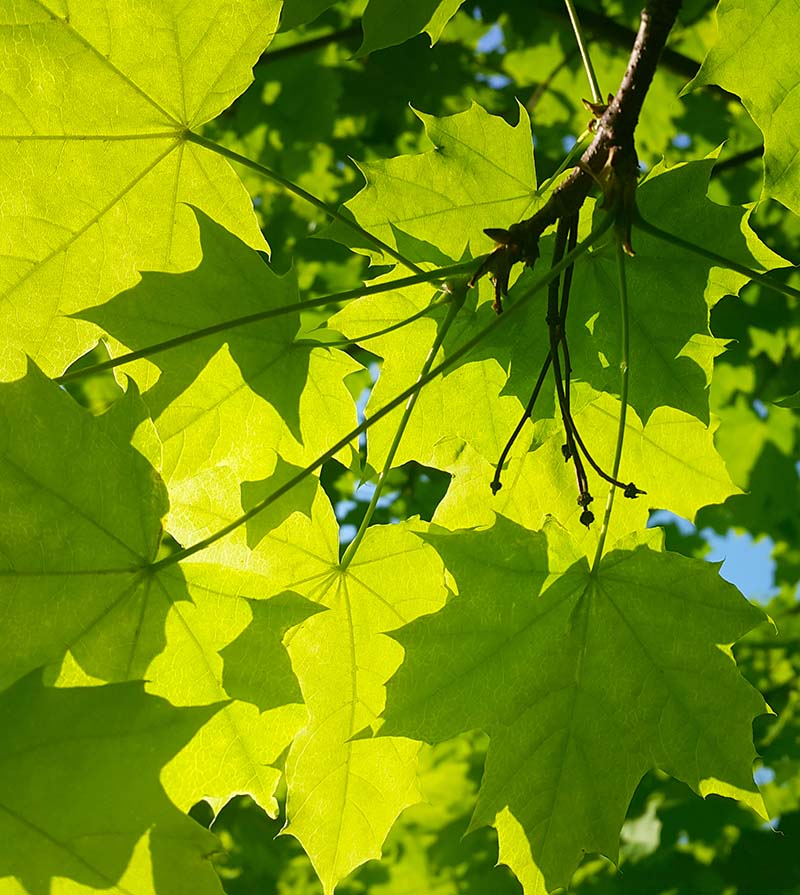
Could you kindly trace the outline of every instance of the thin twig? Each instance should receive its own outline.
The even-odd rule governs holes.
[[[633,220],[634,226],[659,239],[707,259],[722,267],[732,270],[767,288],[784,295],[800,299],[800,290],[795,289],[763,273],[756,271],[729,258],[664,230],[645,220],[637,210]]]
[[[579,50],[576,48],[564,54],[560,61],[550,72],[543,81],[535,85],[533,92],[525,104],[526,109],[533,115],[536,107],[546,93],[553,81],[560,72],[569,65],[575,57],[579,55]]]
[[[508,318],[523,309],[533,296],[546,286],[568,266],[572,264],[606,233],[613,223],[612,217],[608,214],[576,248],[522,293],[510,307],[505,315],[496,317],[429,372],[378,410],[373,415],[340,439],[322,454],[249,510],[223,527],[197,542],[149,565],[148,570],[153,573],[163,568],[177,563],[207,548],[236,530],[275,502],[306,478],[318,470],[322,465],[388,414],[401,405],[412,395],[431,381],[451,368]]]
[[[550,352],[554,373],[556,389],[565,435],[565,443],[562,449],[566,460],[573,462],[578,489],[578,504],[582,507],[581,522],[588,527],[595,518],[587,506],[594,500],[589,491],[588,481],[582,459],[574,438],[574,428],[570,411],[569,401],[564,388],[564,382],[559,353],[564,337],[564,328],[559,307],[559,281],[553,281],[550,285],[548,300],[547,322],[549,331]],[[567,239],[575,221],[575,216],[559,218],[553,260],[559,260],[565,250]]]
[[[681,0],[650,0],[641,15],[641,21],[626,71],[619,88],[596,123],[594,139],[581,157],[578,165],[552,193],[546,203],[531,217],[506,229],[490,228],[485,231],[498,242],[498,247],[473,275],[472,282],[489,272],[495,283],[495,305],[500,310],[502,297],[507,291],[510,273],[516,263],[534,264],[539,255],[538,243],[543,232],[562,218],[575,214],[581,207],[595,184],[602,184],[607,207],[615,209],[619,236],[627,252],[631,255],[630,231],[638,172],[634,135],[644,101],[655,74],[660,55],[676,17]]]
[[[630,47],[636,36],[636,32],[591,8],[579,5],[577,12],[587,30],[592,34],[595,39],[602,39],[621,48]],[[700,69],[700,62],[670,48],[665,48],[662,57],[662,65],[668,70],[688,80],[692,79]],[[567,17],[562,5],[557,5],[553,9],[561,19]]]
[[[451,296],[445,294],[445,298],[435,299],[415,313],[379,330],[348,338],[325,341],[308,338],[304,339],[295,339],[294,345],[302,344],[325,348],[340,348],[352,346],[384,336],[403,328],[430,314],[433,310],[446,304],[451,300]],[[320,330],[314,332],[324,332],[329,331],[324,327]]]
[[[313,51],[321,47],[327,46],[333,43],[348,41],[352,38],[361,38],[362,30],[360,24],[355,24],[343,29],[326,33],[320,36],[273,50],[268,50],[261,55],[256,64],[262,66],[287,58]]]
[[[570,392],[572,368],[567,339],[566,325],[572,281],[574,270],[574,265],[565,270],[561,293],[561,300],[559,308],[559,316],[561,324],[562,340],[562,346],[564,358],[565,388],[568,411],[570,407]],[[567,252],[572,251],[577,243],[579,217],[577,213],[572,220],[568,231]]]
[[[502,487],[501,475],[508,455],[522,430],[526,421],[531,419],[533,410],[550,367],[552,359],[551,351],[548,352],[526,407],[515,428],[505,445],[497,462],[494,476],[490,484],[491,489],[493,494],[497,494]]]
[[[465,273],[475,265],[473,260],[395,280],[364,286],[343,292],[278,307],[228,320],[123,354],[109,360],[79,369],[73,369],[54,380],[60,384],[72,380],[100,373],[216,334],[288,314],[295,314],[310,309],[337,304],[341,302],[390,291],[408,286],[441,279],[454,275]]]
[[[409,422],[417,401],[421,393],[421,389],[417,389],[409,397],[388,450],[370,501],[364,516],[354,537],[346,549],[340,561],[340,569],[344,570],[350,565],[366,533],[391,470],[393,462]],[[441,348],[447,333],[462,306],[466,291],[457,296],[452,296],[446,317],[439,329],[417,379],[419,383],[430,371],[437,354]]]
[[[191,131],[187,131],[186,140],[201,146],[217,154],[257,172],[262,176],[276,183],[288,192],[302,199],[323,212],[329,217],[355,232],[386,254],[416,273],[423,273],[422,268],[406,258],[396,250],[363,228],[354,220],[328,205],[298,185],[271,169],[222,145]]]
[[[752,160],[762,158],[764,151],[763,144],[741,152],[729,158],[718,161],[712,169],[711,174],[712,179],[719,176],[723,172],[742,165]]]

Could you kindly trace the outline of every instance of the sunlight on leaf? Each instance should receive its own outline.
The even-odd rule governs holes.
[[[488,761],[472,825],[496,824],[500,837],[500,859],[514,870],[528,892],[545,892],[567,884],[584,851],[617,858],[619,830],[635,787],[647,769],[658,767],[678,777],[704,796],[712,792],[741,799],[766,817],[766,810],[752,778],[752,719],[766,710],[762,697],[741,678],[731,658],[716,646],[736,640],[764,619],[761,611],[750,605],[707,564],[659,551],[653,534],[605,556],[596,575],[556,528],[534,535],[500,518],[489,531],[423,536],[440,552],[460,591],[441,613],[416,621],[394,635],[406,650],[406,661],[388,686],[385,734],[406,735],[434,743],[479,726],[491,736]],[[716,707],[724,692],[727,709],[722,717]]]
[[[94,330],[62,316],[102,302],[134,284],[141,269],[186,270],[199,262],[197,228],[185,203],[195,204],[254,247],[266,249],[246,193],[226,160],[186,141],[186,132],[214,118],[249,85],[253,63],[274,34],[281,5],[279,0],[148,2],[146,15],[120,0],[109,0],[99,5],[82,0],[66,5],[25,0],[4,11],[0,39],[6,87],[0,96],[0,169],[19,172],[0,185],[2,262],[0,270],[0,352],[4,379],[19,373],[25,350],[49,373],[59,373],[92,343]]]
[[[36,895],[49,891],[55,878],[64,877],[79,885],[81,892],[114,889],[127,893],[177,895],[188,890],[208,895],[223,891],[206,857],[217,847],[213,836],[182,814],[168,799],[158,779],[163,766],[220,709],[220,705],[178,710],[164,700],[144,694],[141,682],[86,688],[46,688],[34,672],[0,695],[0,708],[6,727],[0,751],[0,782],[4,806],[0,821],[0,877],[18,876],[24,891]]]

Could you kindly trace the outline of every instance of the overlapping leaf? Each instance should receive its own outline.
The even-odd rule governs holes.
[[[24,370],[24,350],[49,373],[58,373],[91,345],[93,328],[62,316],[96,304],[134,284],[141,269],[183,270],[196,266],[199,256],[196,223],[184,203],[191,202],[256,248],[266,248],[246,193],[225,159],[186,140],[187,132],[212,119],[249,85],[252,65],[274,34],[281,4],[278,0],[149,1],[141,8],[116,0],[96,4],[81,0],[65,3],[26,0],[3,8],[0,51],[5,60],[0,107],[0,169],[4,171],[0,192],[4,212],[0,232],[0,354],[6,379]]]
[[[745,4],[734,0],[722,0],[717,11],[719,31],[717,43],[713,46],[700,71],[689,87],[717,84],[740,96],[747,110],[764,135],[764,192],[800,214],[800,180],[797,173],[797,164],[800,153],[800,80],[794,48],[785,36],[795,28],[800,9],[796,0],[754,0]]]
[[[708,388],[715,358],[724,346],[712,338],[709,328],[709,310],[725,294],[736,294],[748,280],[745,276],[715,265],[701,257],[639,232],[634,235],[635,258],[626,264],[630,315],[630,402],[645,421],[658,406],[668,405],[708,422]],[[637,192],[637,201],[643,216],[650,222],[689,241],[757,270],[786,265],[785,261],[765,247],[750,228],[746,209],[716,205],[705,197],[714,157],[669,168],[658,165]],[[578,265],[570,308],[570,349],[576,376],[590,382],[593,386],[613,392],[618,389],[618,361],[621,353],[618,291],[615,252],[592,252],[590,262]]]
[[[2,530],[2,582],[4,610],[1,682],[6,685],[39,665],[55,661],[70,647],[83,659],[88,672],[107,681],[142,673],[150,660],[163,648],[163,625],[168,606],[155,603],[143,628],[141,619],[153,582],[142,570],[155,557],[162,532],[160,523],[167,510],[166,490],[153,469],[125,440],[139,409],[134,390],[104,417],[92,418],[32,366],[24,379],[0,387],[3,422],[1,499],[8,519]],[[86,636],[85,652],[79,643]]]
[[[442,255],[453,260],[459,260],[468,246],[475,256],[490,249],[492,242],[483,232],[484,227],[504,227],[531,214],[537,202],[530,126],[527,114],[520,105],[518,123],[512,127],[499,117],[492,116],[474,103],[467,111],[441,119],[416,111],[434,148],[417,156],[405,156],[359,166],[367,181],[367,187],[346,205],[360,225],[414,261],[437,261]],[[340,230],[330,230],[349,244],[352,240]],[[379,258],[373,248],[359,249]],[[440,251],[431,256],[430,245]]]
[[[578,525],[571,470],[563,464],[557,424],[546,418],[525,432],[494,503],[488,487],[492,466],[516,421],[545,352],[543,299],[494,333],[446,378],[425,388],[394,462],[417,459],[456,474],[436,519],[451,529],[495,522],[492,531],[426,534],[417,522],[369,530],[352,563],[343,570],[332,508],[313,477],[197,555],[164,566],[163,524],[186,546],[235,521],[355,425],[355,410],[344,380],[359,367],[343,354],[300,342],[295,281],[275,277],[251,248],[264,247],[245,193],[225,162],[186,139],[241,92],[275,25],[279,3],[102,3],[21,1],[2,14],[9,88],[0,97],[0,158],[21,179],[2,187],[0,313],[6,373],[17,373],[22,346],[55,373],[90,346],[102,324],[115,354],[179,337],[183,344],[126,367],[135,383],[105,417],[91,418],[36,372],[0,389],[0,496],[10,515],[0,531],[1,670],[11,724],[39,735],[8,756],[6,783],[21,793],[18,816],[38,821],[52,841],[15,853],[17,827],[8,828],[4,868],[38,895],[53,877],[140,893],[217,889],[200,859],[214,847],[176,812],[205,797],[217,811],[233,793],[247,793],[274,814],[279,755],[288,747],[288,829],[304,844],[328,892],[353,868],[378,853],[399,811],[417,800],[416,744],[397,737],[368,739],[385,705],[385,682],[399,667],[403,651],[385,633],[441,606],[454,579],[460,593],[440,614],[399,634],[410,656],[392,685],[388,731],[436,739],[476,725],[492,734],[492,752],[475,818],[500,830],[502,855],[532,892],[566,882],[583,849],[616,855],[616,838],[631,791],[646,768],[661,766],[703,792],[734,794],[760,809],[750,778],[750,721],[764,705],[742,682],[722,649],[761,618],[705,567],[630,540],[589,571],[597,536]],[[650,492],[636,503],[618,499],[607,542],[643,526],[650,505],[667,505],[688,517],[736,490],[713,449],[705,393],[718,343],[708,332],[708,307],[744,280],[640,236],[630,263],[633,379],[622,474]],[[482,228],[505,226],[531,213],[538,201],[527,115],[514,128],[476,107],[447,119],[420,115],[435,150],[365,166],[369,187],[347,206],[359,222],[426,267],[490,249]],[[618,313],[612,253],[602,245],[581,260],[572,305],[573,362],[575,420],[603,466],[610,465],[618,413],[617,390]],[[781,263],[754,239],[741,209],[721,209],[704,199],[712,160],[654,174],[640,191],[642,210],[656,223],[755,267]],[[386,359],[367,415],[414,381],[442,320],[442,308],[396,334],[363,343]],[[364,53],[426,30],[434,39],[460,2],[370,0],[364,18]],[[350,337],[384,328],[429,304],[434,290],[428,286],[362,300],[330,323]],[[491,318],[488,284],[469,296],[443,346],[443,358]],[[285,306],[287,315],[194,339],[194,330]],[[163,715],[175,719],[175,737],[129,734],[124,722]],[[395,415],[369,433],[369,462],[381,466],[397,422]],[[312,18],[330,3],[295,0],[284,13],[284,24]],[[60,664],[55,690],[18,677],[45,663]],[[496,510],[533,530],[553,513],[576,539],[521,530]],[[316,123],[318,141],[357,126],[332,115]],[[306,185],[339,155],[326,145],[323,163],[296,168]],[[183,710],[124,685],[87,686],[144,676],[148,690]],[[145,782],[145,806],[118,785],[123,775]],[[77,859],[53,846],[77,836]],[[544,394],[537,412],[552,415],[552,395]],[[52,796],[69,809],[55,817]]]
[[[443,442],[448,439],[459,439],[469,443],[484,456],[497,458],[521,411],[519,399],[501,394],[508,381],[503,361],[508,359],[509,364],[518,358],[516,351],[525,348],[525,363],[545,353],[543,340],[531,350],[519,330],[503,333],[509,336],[509,344],[503,345],[503,336],[489,340],[443,378],[427,385],[421,394],[394,461],[398,466],[412,459],[427,465],[440,466],[443,462],[440,455]],[[442,306],[431,311],[429,315],[389,334],[363,341],[363,345],[384,358],[381,375],[371,394],[367,409],[367,417],[415,382],[447,310]],[[390,327],[431,305],[438,298],[431,285],[419,285],[356,301],[330,319],[330,325],[354,339]],[[482,288],[479,303],[477,290],[459,311],[436,362],[440,362],[480,328],[494,319],[487,288]],[[381,468],[402,412],[400,408],[371,428],[368,437],[368,460],[373,467]]]
[[[203,260],[197,269],[184,275],[145,273],[140,285],[83,315],[103,326],[119,343],[114,353],[146,348],[179,337],[187,341],[151,356],[159,375],[150,363],[130,368],[145,390],[144,395],[163,446],[162,474],[169,485],[173,506],[169,530],[180,539],[193,540],[223,525],[224,508],[242,481],[257,481],[274,475],[279,456],[292,465],[306,465],[356,425],[354,403],[343,379],[360,368],[347,354],[294,340],[301,325],[296,283],[292,274],[277,278],[256,252],[200,214]],[[238,318],[284,310],[280,315],[230,328],[224,323]],[[193,338],[195,333],[221,324],[220,331]]]
[[[201,562],[184,562],[179,570],[157,576],[167,597],[169,585],[184,577],[191,603],[172,603],[165,627],[165,648],[147,668],[148,689],[178,705],[202,704],[232,696],[234,700],[212,719],[171,764],[163,779],[166,790],[177,805],[186,811],[202,797],[217,811],[235,794],[248,793],[266,811],[274,816],[278,809],[274,793],[280,777],[279,758],[308,717],[282,642],[285,632],[319,610],[295,594],[277,593],[269,575],[258,567],[267,564],[252,560],[253,569],[239,569]],[[253,668],[242,669],[242,648],[257,634],[259,638],[257,649],[249,654]]]
[[[46,688],[35,672],[0,694],[0,712],[5,722],[0,754],[0,874],[4,891],[14,875],[19,881],[19,891],[38,895],[69,879],[69,891],[86,893],[112,889],[132,895],[178,895],[188,890],[206,895],[223,891],[207,857],[217,848],[216,838],[187,818],[168,799],[158,779],[162,768],[220,708],[219,704],[198,708],[177,709],[162,699],[145,694],[140,683],[81,688]]]
[[[300,839],[328,894],[341,879],[362,862],[379,856],[385,836],[403,808],[420,800],[416,782],[417,743],[393,739],[379,741],[351,738],[375,725],[384,705],[384,684],[402,661],[401,651],[383,634],[420,615],[442,607],[446,593],[441,563],[433,550],[420,541],[411,525],[370,528],[352,564],[344,571],[338,565],[335,541],[329,541],[327,555],[318,550],[318,557],[298,546],[297,581],[291,587],[330,608],[306,622],[293,637],[288,646],[309,714],[309,722],[294,740],[286,762],[288,832]]]
[[[752,779],[752,719],[765,710],[763,700],[741,677],[723,646],[742,636],[764,618],[707,564],[659,551],[652,539],[612,551],[594,572],[557,529],[534,535],[500,518],[490,531],[424,536],[440,552],[459,589],[459,596],[434,616],[414,622],[394,635],[407,651],[404,664],[389,685],[385,733],[438,741],[477,727],[489,732],[492,744],[472,825],[495,824],[500,836],[500,860],[512,868],[530,894],[566,886],[583,853],[596,851],[616,860],[619,830],[634,789],[647,769],[657,767],[685,781],[703,796],[712,792],[740,799],[764,815],[764,806]],[[727,712],[721,716],[717,707],[724,698]]]
[[[128,441],[143,412],[133,389],[105,415],[94,419],[32,367],[25,379],[0,386],[0,404],[4,420],[15,419],[14,427],[5,424],[0,463],[0,493],[8,515],[0,537],[0,596],[3,618],[1,680],[7,685],[41,664],[60,662],[68,650],[80,667],[64,671],[62,683],[84,683],[86,675],[104,682],[148,677],[151,689],[177,705],[205,705],[228,697],[222,683],[223,661],[217,653],[240,635],[253,616],[246,598],[261,599],[281,593],[268,572],[269,564],[239,547],[239,561],[222,566],[200,556],[187,563],[150,570],[159,549],[167,503],[164,487],[156,472]],[[298,695],[288,668],[275,667],[256,702],[275,707],[263,714],[256,706],[235,701],[217,714],[182,756],[172,779],[165,782],[174,800],[186,809],[204,795],[222,805],[233,791],[249,791],[266,808],[274,809],[273,793],[279,773],[271,766],[306,717],[299,698],[287,705],[278,697]],[[316,610],[309,602],[291,617],[296,623]],[[274,636],[280,638],[290,621],[280,616]]]
[[[495,473],[495,465],[479,458],[469,448],[453,453],[454,482],[434,515],[434,522],[452,529],[491,524],[498,513],[532,530],[540,529],[547,517],[554,517],[589,555],[595,550],[600,527],[585,528],[581,523],[573,468],[563,462],[563,431],[550,420],[528,429],[502,476],[502,490],[492,497],[489,485]],[[681,411],[659,407],[644,426],[631,409],[627,413],[623,455],[619,475],[622,482],[634,481],[646,494],[631,500],[618,493],[608,535],[610,542],[647,526],[650,508],[668,508],[691,521],[702,506],[722,503],[731,495],[739,493],[714,445],[715,423],[710,429]],[[611,469],[621,407],[611,395],[593,393],[582,386],[573,397],[574,421],[586,444],[591,445],[594,459],[605,469]],[[603,505],[609,485],[587,466],[590,488],[596,507]]]
[[[286,674],[275,680],[275,665],[264,666],[268,648],[276,649],[275,636],[265,642],[265,628],[282,633],[288,625],[315,612],[310,599],[325,609],[288,634],[286,641],[308,714],[299,719],[292,703],[262,715],[262,726],[237,730],[237,716],[220,721],[220,732],[207,725],[193,750],[187,750],[170,767],[168,790],[186,804],[185,791],[196,793],[198,778],[215,787],[208,800],[217,808],[224,799],[216,791],[233,779],[240,782],[246,766],[230,762],[215,772],[213,758],[226,741],[231,751],[253,754],[260,729],[260,752],[275,760],[274,747],[294,737],[287,759],[288,831],[300,840],[328,892],[355,867],[378,855],[388,830],[403,808],[419,800],[416,784],[417,744],[401,741],[349,740],[375,724],[384,704],[384,684],[402,660],[399,649],[382,633],[443,605],[446,594],[442,565],[435,552],[420,541],[415,524],[370,528],[352,564],[344,571],[339,564],[338,531],[328,499],[318,492],[311,507],[288,516],[284,523],[261,535],[257,553],[244,553],[242,545],[216,544],[180,566],[196,604],[173,614],[165,652],[152,663],[149,673],[161,682],[159,692],[176,702],[203,686],[207,700],[223,685],[234,695],[265,708],[297,694]],[[219,609],[235,594],[260,582],[264,596],[277,595],[256,608],[242,599],[229,622]],[[203,636],[203,668],[200,682],[176,679],[169,669],[192,662],[197,671],[195,631]],[[257,775],[261,791],[276,781],[274,768],[265,767]],[[253,787],[237,782],[239,789],[255,795],[266,809],[274,805]],[[261,652],[252,668],[243,667],[244,655]],[[235,702],[226,712],[256,709]],[[307,598],[303,605],[296,596],[286,601],[285,589]],[[217,569],[207,563],[222,561],[227,565]],[[202,586],[191,587],[195,575]]]
[[[721,502],[734,491],[713,447],[711,432],[688,415],[708,424],[708,388],[714,360],[724,346],[709,333],[709,309],[725,294],[738,292],[747,278],[637,232],[635,239],[637,256],[627,263],[631,352],[630,403],[646,425],[652,415],[660,446],[624,463],[625,481],[634,480],[651,493],[618,513],[614,523],[618,536],[645,525],[648,506],[672,507],[690,517],[704,504]],[[510,328],[500,327],[467,357],[467,362],[425,388],[394,461],[398,466],[409,459],[455,471],[480,490],[460,490],[452,495],[452,506],[467,499],[467,516],[486,518],[490,471],[520,415],[547,349],[542,298],[534,298]],[[713,160],[655,170],[638,193],[644,217],[752,267],[769,267],[786,263],[757,240],[742,208],[723,208],[705,198]],[[617,264],[612,244],[600,245],[578,262],[573,285],[569,324],[573,378],[614,393],[619,383],[620,333]],[[400,221],[406,200],[410,209],[415,190],[431,182],[428,169],[448,179],[449,188],[458,196],[457,180],[469,182],[471,144],[480,147],[479,159],[528,158],[532,173],[530,146],[500,144],[484,136],[485,113],[473,111],[439,121],[448,133],[458,126],[465,141],[454,149],[442,137],[443,159],[434,152],[384,162],[385,169],[402,180],[396,184],[380,169],[367,171],[370,186],[350,205],[358,218],[360,198],[370,196],[375,205],[363,215],[380,216],[380,201],[397,223],[390,231],[401,250],[413,244],[403,238]],[[433,310],[427,318],[362,344],[384,357],[383,373],[371,396],[368,415],[414,381],[444,312]],[[519,506],[526,504],[526,524],[537,528],[543,513],[553,514],[567,526],[578,517],[574,485],[556,450],[538,455],[530,487],[519,484]],[[335,316],[329,324],[355,339],[398,323],[432,303],[433,289],[421,286],[397,290],[389,303],[384,295],[357,300]],[[436,232],[437,213],[414,222],[416,261],[425,261],[425,242],[430,241],[427,261],[439,253],[455,258],[469,239],[476,208],[459,216],[458,243]],[[492,318],[486,292],[470,296],[445,341],[441,359]],[[589,423],[583,438],[606,471],[610,468],[616,434],[611,419]],[[370,431],[369,462],[379,469],[397,426],[398,411]],[[553,398],[546,388],[536,409],[539,417],[553,414]],[[522,276],[508,298],[509,303],[530,284],[530,276]],[[517,500],[507,492],[495,506]],[[483,217],[481,224],[508,223]],[[599,481],[592,493],[607,487]]]

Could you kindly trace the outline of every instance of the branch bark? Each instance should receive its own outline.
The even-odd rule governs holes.
[[[585,28],[595,37],[623,48],[629,46],[636,36],[636,32],[593,9],[581,5],[577,6],[578,14]],[[674,73],[690,81],[700,69],[700,63],[686,55],[666,47],[661,55],[661,64]],[[560,18],[565,19],[567,15],[561,4],[558,9]]]
[[[638,162],[634,142],[635,131],[643,105],[669,34],[681,5],[681,0],[650,0],[644,10],[626,71],[619,88],[594,125],[595,138],[582,156],[578,165],[533,216],[506,229],[491,228],[485,231],[499,243],[498,247],[472,277],[473,283],[486,272],[494,278],[497,298],[506,293],[511,268],[520,261],[532,267],[539,254],[538,243],[542,233],[560,219],[577,213],[596,183],[602,188],[608,206],[616,209],[622,219],[620,235],[625,249],[632,254],[630,242],[630,223],[633,211],[633,200],[638,174]]]

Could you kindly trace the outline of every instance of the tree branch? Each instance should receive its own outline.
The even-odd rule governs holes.
[[[717,162],[712,169],[711,176],[712,179],[719,176],[722,172],[739,166],[755,159],[762,158],[764,151],[763,144],[741,152],[729,158]]]
[[[490,273],[495,283],[497,306],[500,296],[506,294],[511,270],[518,261],[533,266],[539,254],[538,243],[542,233],[560,219],[576,214],[596,183],[603,189],[607,206],[615,209],[622,219],[620,236],[625,250],[631,254],[630,228],[633,212],[633,198],[638,175],[638,161],[634,144],[634,135],[644,101],[654,76],[659,59],[681,4],[681,0],[650,0],[641,15],[641,21],[626,71],[619,88],[594,126],[595,138],[581,157],[578,165],[553,193],[545,205],[530,218],[505,229],[491,228],[485,231],[500,244],[473,276],[472,283],[485,273]]]
[[[336,42],[347,42],[353,39],[362,37],[362,30],[360,24],[355,24],[337,31],[333,31],[308,40],[298,42],[273,50],[267,50],[261,55],[256,64],[261,65],[268,64],[286,58],[312,51]]]
[[[628,47],[636,39],[636,34],[633,30],[594,10],[578,5],[577,10],[578,16],[586,28],[595,38],[599,38],[619,47]],[[681,77],[691,80],[699,71],[700,63],[686,55],[666,47],[662,52],[661,62],[664,67]],[[567,14],[559,8],[559,17],[564,18]]]

